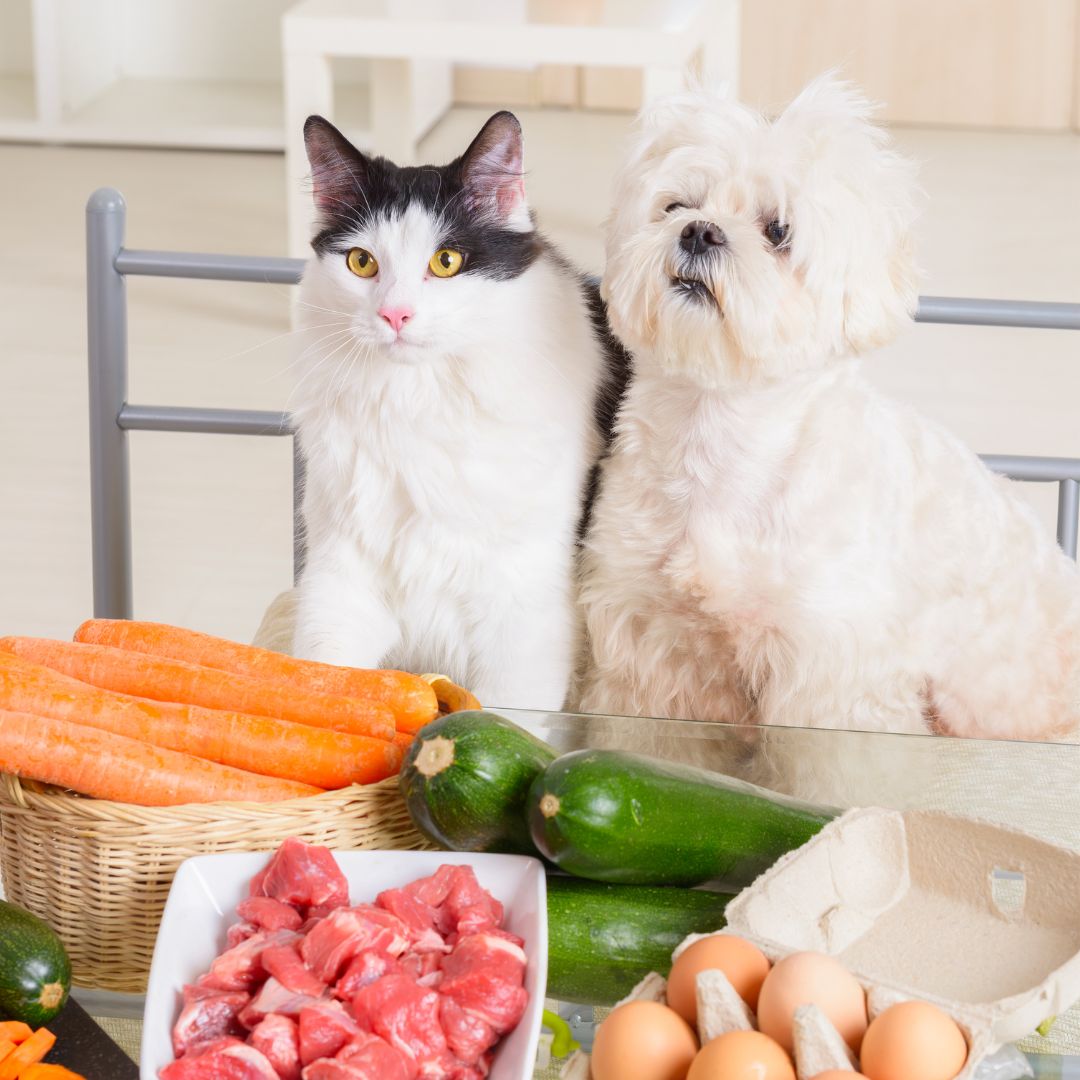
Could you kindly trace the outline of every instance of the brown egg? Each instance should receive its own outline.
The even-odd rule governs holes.
[[[737,1031],[722,1035],[706,1044],[694,1059],[686,1080],[796,1080],[796,1074],[790,1058],[775,1041],[757,1031]]]
[[[698,1049],[697,1037],[685,1020],[667,1006],[654,1002],[628,1002],[614,1009],[596,1031],[591,1061],[592,1080],[684,1080]]]
[[[790,954],[776,963],[765,979],[760,992],[757,1012],[759,1029],[774,1039],[790,1054],[793,1050],[793,1020],[796,1009],[802,1005],[814,1004],[822,1011],[853,1050],[857,1052],[867,1028],[866,994],[855,978],[834,958],[815,952]]]
[[[761,951],[747,941],[731,935],[717,934],[697,941],[683,952],[674,963],[667,984],[667,1004],[690,1023],[697,1025],[696,978],[701,971],[716,969],[723,972],[733,987],[750,1009],[756,1011],[760,989],[770,967],[769,961]]]
[[[951,1080],[964,1066],[968,1053],[966,1041],[957,1024],[941,1010],[926,1002],[908,1001],[891,1006],[875,1018],[867,1030],[862,1048],[860,1066],[870,1080]]]
[[[816,1075],[810,1080],[869,1080],[863,1074],[848,1070],[831,1069]]]

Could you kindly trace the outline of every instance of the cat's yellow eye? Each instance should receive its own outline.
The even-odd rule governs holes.
[[[352,248],[347,255],[347,266],[351,272],[362,278],[371,278],[378,272],[378,263],[374,256],[367,250],[360,248]]]
[[[434,275],[441,278],[448,278],[454,276],[461,270],[463,263],[463,256],[460,252],[445,248],[436,252],[429,261],[429,268]]]

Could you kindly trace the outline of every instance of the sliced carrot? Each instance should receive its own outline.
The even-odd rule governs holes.
[[[94,797],[141,805],[158,806],[221,801],[276,801],[319,793],[321,788],[255,774],[154,746],[130,738],[67,721],[0,709],[0,771],[63,787]]]
[[[16,1049],[17,1043],[9,1039],[0,1039],[0,1062],[1,1062]]]
[[[52,1048],[57,1039],[47,1028],[39,1028],[0,1062],[0,1080],[19,1080],[27,1067],[41,1061]]]
[[[20,1073],[18,1080],[86,1080],[85,1077],[57,1064],[36,1063],[29,1066]]]
[[[438,703],[433,689],[419,676],[399,671],[371,670],[315,662],[166,624],[125,620],[92,619],[83,623],[74,634],[77,641],[114,646],[133,651],[181,660],[255,678],[276,685],[293,687],[361,701],[382,703],[393,711],[399,729],[414,732],[438,716]]]
[[[9,1040],[17,1044],[22,1042],[29,1038],[32,1033],[30,1026],[23,1022],[11,1020],[0,1022],[0,1040]]]
[[[101,689],[8,653],[0,652],[0,708],[70,721],[240,769],[330,789],[381,780],[398,772],[405,751],[390,741],[323,729],[276,719],[143,699]]]
[[[101,645],[21,637],[0,638],[0,649],[102,688],[141,697],[277,718],[355,734],[390,739],[396,730],[393,715],[386,706],[376,702],[362,702],[294,687],[287,687],[183,661]]]

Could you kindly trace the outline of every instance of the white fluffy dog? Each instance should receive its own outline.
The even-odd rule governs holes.
[[[774,121],[702,91],[675,96],[648,109],[619,180],[608,230],[604,289],[613,328],[634,355],[634,377],[620,415],[617,440],[606,463],[584,562],[583,599],[592,651],[579,706],[589,712],[980,737],[1056,739],[1074,732],[1080,712],[1080,581],[1077,571],[1011,489],[951,434],[877,393],[861,376],[857,356],[892,339],[910,320],[918,296],[909,232],[913,216],[914,172],[872,122],[870,105],[849,87],[827,76],[811,85]]]

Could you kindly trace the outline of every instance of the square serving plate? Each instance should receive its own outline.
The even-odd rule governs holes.
[[[530,997],[526,1011],[517,1028],[498,1045],[489,1080],[528,1080],[533,1075],[546,987],[547,951],[546,878],[540,861],[525,856],[447,852],[337,851],[333,853],[349,884],[350,901],[354,903],[372,902],[383,889],[400,887],[434,873],[442,864],[471,865],[480,884],[505,906],[504,928],[524,939],[527,958],[525,987]],[[173,1060],[170,1031],[179,1013],[182,987],[207,971],[214,958],[225,948],[227,928],[236,920],[235,905],[247,895],[250,879],[269,862],[271,852],[201,855],[182,862],[173,881],[157,937],[148,984],[141,1049],[140,1080],[156,1080],[159,1069]]]

